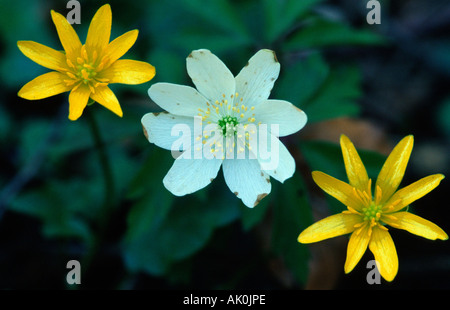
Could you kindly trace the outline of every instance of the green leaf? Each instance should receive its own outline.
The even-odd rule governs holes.
[[[382,36],[367,29],[355,29],[341,22],[328,21],[321,18],[314,18],[303,28],[299,30],[287,40],[284,46],[285,50],[290,51],[302,50],[312,48],[321,48],[335,46],[366,45],[377,45],[386,43],[386,40]]]
[[[319,53],[313,53],[297,60],[292,64],[288,64],[281,73],[274,91],[277,97],[291,102],[299,108],[305,111],[308,117],[308,123],[345,116],[355,116],[359,114],[360,108],[357,102],[361,95],[361,91],[360,87],[361,79],[359,68],[355,66],[348,66],[330,67]]]
[[[127,199],[138,199],[143,196],[154,191],[155,188],[159,188],[167,192],[162,186],[162,179],[170,168],[174,160],[171,155],[170,151],[162,149],[151,144],[147,143],[148,152],[145,152],[146,156],[140,168],[136,173],[133,179],[130,181],[126,195],[125,195]]]
[[[79,238],[88,243],[92,242],[88,218],[87,214],[95,214],[96,207],[99,203],[95,191],[91,189],[92,183],[79,179],[64,182],[51,181],[42,187],[36,189],[22,194],[12,201],[10,208],[11,211],[22,213],[35,217],[42,221],[42,231],[45,236],[50,238],[57,237],[70,237]]]
[[[341,180],[346,180],[346,175],[345,168],[341,151],[339,144],[329,142],[321,141],[302,141],[300,144],[300,149],[309,167],[310,171],[321,171],[332,176]]]
[[[123,241],[124,257],[127,267],[133,271],[142,271],[155,275],[162,275],[167,273],[173,265],[193,255],[206,245],[214,230],[231,222],[238,218],[240,214],[237,198],[228,191],[221,190],[224,184],[217,179],[207,189],[201,190],[206,192],[199,195],[194,194],[176,198],[163,186],[162,179],[168,169],[161,173],[162,169],[155,166],[155,160],[158,156],[158,152],[153,152],[143,170],[137,176],[131,187],[129,196],[139,199],[130,212],[128,218],[128,227]],[[173,161],[169,152],[164,151],[165,156]],[[157,173],[151,173],[151,166],[156,168]],[[138,198],[145,194],[143,198]]]
[[[241,221],[244,231],[248,231],[250,230],[263,219],[268,210],[271,203],[271,197],[274,195],[270,195],[264,198],[257,206],[253,208],[249,208],[242,204],[241,205]]]
[[[356,100],[360,98],[361,94],[360,83],[361,78],[359,69],[354,66],[346,66],[344,67],[340,67],[330,71],[330,73],[320,89],[316,93],[307,103],[303,109],[304,109],[308,117],[308,122],[314,122],[345,116],[356,116],[360,113],[360,108]]]
[[[184,6],[188,10],[190,14],[199,17],[204,20],[209,24],[217,27],[227,33],[235,35],[239,39],[249,40],[246,28],[230,3],[230,1],[222,0],[207,1],[199,0],[192,0],[188,1],[181,1],[180,4]]]
[[[49,10],[45,12],[41,9],[49,4],[42,0],[25,0],[21,1],[0,1],[0,30],[3,48],[0,60],[0,75],[3,86],[7,86],[14,89],[28,82],[37,76],[49,71],[30,60],[20,52],[17,46],[17,41],[22,40],[30,40],[58,49],[62,49],[57,36],[55,37],[52,32],[51,17]]]
[[[311,208],[307,196],[307,192],[304,181],[301,176],[297,173],[290,179],[280,186],[277,198],[278,203],[273,206],[273,231],[272,238],[273,242],[272,247],[275,253],[281,255],[288,268],[292,271],[296,278],[301,283],[305,283],[308,272],[308,262],[309,254],[308,249],[297,241],[298,235],[308,226],[312,223],[312,217]]]
[[[301,0],[303,1],[295,0],[264,0],[263,5],[265,14],[266,24],[267,39],[270,44],[289,30],[300,17],[307,12],[316,4],[323,0]]]
[[[197,30],[199,31],[191,31],[187,33],[184,32],[177,35],[172,36],[170,40],[174,45],[183,47],[186,51],[190,51],[195,50],[199,48],[199,42],[202,42],[201,47],[210,50],[215,54],[218,55],[225,52],[235,51],[240,49],[244,49],[250,45],[248,38],[237,37],[233,35],[217,33],[218,32],[205,33],[206,31]]]
[[[155,67],[157,71],[156,77],[152,80],[152,83],[161,82],[168,82],[178,84],[182,84],[186,82],[186,62],[185,58],[189,55],[179,55],[169,49],[157,48],[151,51],[148,58]],[[159,70],[160,67],[163,70]]]
[[[298,107],[302,109],[304,108],[310,98],[314,96],[321,88],[330,73],[330,69],[328,64],[324,60],[320,53],[312,53],[296,60],[292,63],[283,64],[278,80],[274,89],[275,97],[278,98],[289,101]]]

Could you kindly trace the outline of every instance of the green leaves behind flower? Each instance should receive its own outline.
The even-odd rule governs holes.
[[[86,189],[84,181],[77,179],[72,181],[62,182],[51,182],[26,193],[21,195],[12,202],[10,210],[15,212],[19,212],[38,219],[42,222],[42,232],[45,237],[50,238],[74,238],[79,240],[89,246],[92,241],[92,233],[88,224],[94,222],[93,215],[99,203],[97,187],[90,187]],[[71,199],[67,197],[78,197],[75,199]]]
[[[284,98],[304,110],[307,115],[309,123],[345,116],[358,116],[360,108],[357,102],[361,95],[361,76],[358,68],[349,64],[331,67],[320,54],[314,53],[297,60],[285,71],[280,76],[277,87],[274,91],[279,98]],[[302,87],[295,87],[295,85],[302,85]]]
[[[165,189],[161,181],[173,160],[165,151],[154,148],[130,189],[129,198],[138,200],[127,217],[128,228],[123,240],[124,256],[126,265],[132,272],[143,271],[153,275],[163,275],[169,272],[174,264],[190,257],[206,245],[215,229],[228,224],[237,219],[240,214],[239,201],[228,191],[222,191],[223,186],[212,184],[211,188],[207,188],[193,195],[177,198]],[[152,171],[151,175],[146,173]]]

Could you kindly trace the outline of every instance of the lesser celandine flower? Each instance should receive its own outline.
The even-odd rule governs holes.
[[[444,176],[440,174],[431,175],[397,191],[402,180],[413,146],[413,136],[408,136],[401,140],[388,157],[379,174],[374,187],[374,192],[372,196],[372,183],[360,158],[353,144],[346,136],[342,135],[340,141],[349,184],[318,171],[312,173],[314,181],[326,192],[347,206],[347,210],[339,214],[330,216],[317,222],[306,229],[299,235],[298,241],[302,243],[311,243],[346,234],[351,233],[347,251],[347,257],[344,269],[347,274],[356,266],[368,247],[375,257],[380,273],[386,281],[392,281],[398,272],[398,259],[395,246],[386,226],[387,225],[404,230],[422,237],[433,240],[440,239],[444,240],[448,239],[447,234],[435,224],[405,210],[408,205],[425,195],[437,187]]]
[[[183,155],[178,157],[163,180],[165,187],[175,195],[180,196],[192,193],[207,186],[216,177],[222,165],[225,181],[231,191],[249,207],[255,207],[271,190],[270,176],[281,182],[292,176],[295,170],[295,161],[278,137],[292,134],[300,130],[305,124],[307,119],[305,113],[287,101],[267,99],[279,74],[280,65],[272,50],[259,50],[235,78],[221,60],[209,51],[204,49],[194,51],[187,57],[187,72],[197,88],[166,83],[158,83],[149,88],[149,95],[159,106],[169,112],[145,114],[142,120],[144,131],[149,141],[165,149],[182,151]],[[276,159],[269,164],[263,160],[268,158]],[[180,138],[179,133],[184,128],[185,135]],[[262,156],[265,146],[267,153],[267,157]],[[252,143],[258,139],[259,145]],[[182,144],[176,144],[181,139]]]
[[[112,15],[110,5],[106,4],[97,11],[90,24],[85,44],[81,43],[79,37],[64,16],[51,10],[51,15],[61,42],[65,52],[55,50],[51,48],[32,41],[19,41],[18,46],[23,54],[35,62],[53,71],[39,76],[22,87],[18,94],[22,98],[30,100],[42,99],[65,92],[70,91],[69,100],[69,119],[74,120],[78,119],[87,105],[89,98],[99,103],[119,116],[123,114],[121,107],[115,95],[107,85],[114,83],[131,84],[140,84],[151,80],[155,74],[155,68],[148,63],[132,60],[119,60],[131,47],[136,41],[138,34],[138,30],[130,31],[110,42]]]

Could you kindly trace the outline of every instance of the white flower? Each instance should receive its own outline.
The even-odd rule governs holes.
[[[277,137],[293,134],[298,131],[306,124],[307,118],[305,113],[287,101],[267,99],[279,74],[280,66],[274,52],[270,50],[259,50],[235,78],[222,61],[209,51],[204,49],[194,51],[187,57],[187,72],[197,88],[166,83],[157,83],[148,90],[150,98],[168,113],[149,113],[143,116],[142,121],[145,135],[151,143],[180,154],[163,180],[165,187],[177,197],[192,193],[207,186],[217,175],[221,165],[223,166],[224,179],[230,190],[249,207],[255,207],[271,190],[270,176],[282,182],[291,177],[295,170],[295,160]]]

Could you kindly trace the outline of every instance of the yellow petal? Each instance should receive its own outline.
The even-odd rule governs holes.
[[[78,55],[80,51],[82,45],[77,34],[73,28],[64,16],[52,10],[51,13],[52,19],[55,25],[59,37],[62,45],[66,53],[66,56],[71,59],[75,59]]]
[[[361,210],[363,206],[361,201],[355,196],[354,192],[354,188],[348,184],[326,174],[322,172],[318,171],[313,171],[312,174],[313,179],[317,185],[323,189],[327,193],[335,198],[345,205],[354,209],[357,211]]]
[[[125,54],[135,43],[138,36],[138,30],[132,30],[122,35],[111,42],[107,47],[106,52],[106,56],[108,56],[110,62],[113,63]]]
[[[361,222],[361,216],[354,214],[346,214],[340,213],[325,218],[315,223],[307,228],[300,234],[298,238],[298,242],[303,243],[311,243],[320,241],[353,232],[355,229],[355,225]]]
[[[398,212],[393,215],[396,219],[387,217],[382,219],[385,223],[391,226],[399,229],[403,229],[409,232],[422,237],[432,240],[440,239],[443,240],[447,240],[448,236],[442,229],[435,224],[423,218],[408,212]]]
[[[67,76],[59,72],[54,71],[42,75],[37,77],[31,81],[24,85],[18,93],[18,96],[30,100],[36,100],[45,98],[69,91],[72,87],[65,84],[64,79],[67,79]]]
[[[73,121],[77,120],[82,114],[88,102],[89,96],[91,92],[88,86],[82,83],[80,86],[71,91],[70,95],[69,96],[69,119]]]
[[[401,189],[394,194],[387,202],[382,211],[389,212],[395,212],[407,206],[416,200],[422,197],[431,191],[439,185],[442,179],[444,179],[444,175],[440,174],[434,174],[421,179]],[[400,200],[399,203],[395,204],[398,200]],[[393,205],[393,208],[389,207]]]
[[[383,203],[387,201],[397,189],[401,182],[413,147],[413,136],[411,135],[402,139],[396,146],[388,157],[381,170],[378,176],[376,184],[378,186],[381,188],[382,194],[380,203]]]
[[[145,62],[138,61],[132,60],[118,60],[109,67],[101,72],[99,75],[100,78],[104,78],[109,80],[109,83],[136,84],[139,84],[147,82],[153,78],[155,74],[155,68],[151,65]]]
[[[94,16],[90,24],[85,44],[88,51],[93,52],[95,49],[99,54],[106,48],[109,42],[111,30],[112,18],[112,14],[110,4],[106,4],[100,7]]]
[[[378,263],[377,265],[380,273],[383,278],[387,281],[392,281],[395,277],[398,271],[398,258],[396,250],[395,245],[388,231],[382,229],[377,226],[372,228],[372,232],[371,239],[369,243],[369,248],[374,255],[375,259]]]
[[[360,260],[364,254],[370,241],[370,237],[369,233],[370,229],[370,225],[366,224],[353,232],[350,238],[347,249],[347,256],[344,268],[346,274],[347,273],[351,272]]]
[[[346,170],[350,185],[359,189],[363,191],[367,190],[369,180],[367,172],[364,165],[361,160],[359,155],[356,150],[353,144],[347,136],[341,134],[340,142],[344,161]]]
[[[95,93],[91,93],[91,98],[116,114],[121,117],[123,116],[123,113],[120,105],[117,98],[116,97],[112,90],[107,86],[100,86],[95,88]]]
[[[66,62],[66,58],[65,54],[59,51],[53,49],[44,45],[31,41],[18,41],[17,43],[18,47],[22,53],[33,61],[40,65],[53,70],[62,71],[67,67]]]

